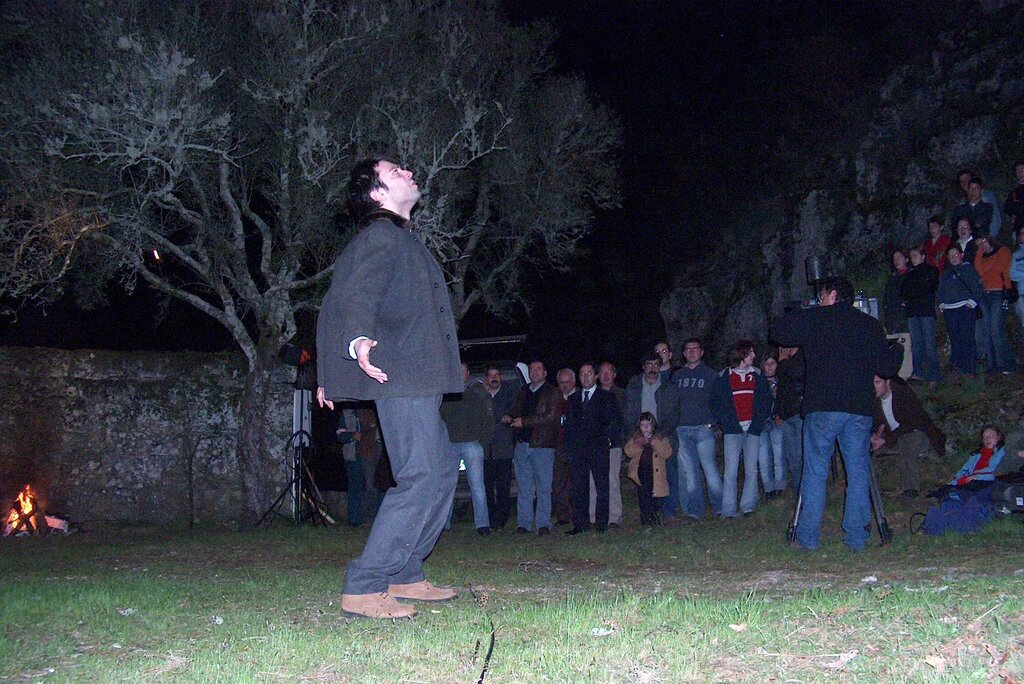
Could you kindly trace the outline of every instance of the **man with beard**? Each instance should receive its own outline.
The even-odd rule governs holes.
[[[348,563],[341,605],[346,615],[375,618],[407,618],[417,613],[414,607],[395,600],[446,601],[458,596],[454,590],[436,587],[424,577],[423,565],[444,527],[455,491],[458,469],[451,456],[451,445],[439,412],[442,394],[463,391],[456,327],[442,269],[414,231],[410,215],[421,194],[411,172],[384,156],[361,160],[351,171],[348,189],[350,210],[362,226],[335,263],[331,286],[324,298],[317,324],[318,376],[317,402],[333,408],[333,401],[349,398],[375,401],[396,485],[386,493],[361,556]]]

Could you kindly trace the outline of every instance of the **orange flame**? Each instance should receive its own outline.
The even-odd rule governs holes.
[[[30,485],[26,485],[18,495],[15,506],[10,512],[5,522],[12,530],[20,525],[23,519],[30,519],[35,510],[35,497]]]

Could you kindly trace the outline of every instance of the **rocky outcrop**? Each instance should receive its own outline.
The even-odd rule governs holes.
[[[822,155],[815,177],[803,179],[801,188],[780,188],[767,220],[728,232],[737,236],[752,228],[760,231],[747,242],[735,241],[716,255],[714,262],[678,275],[676,287],[664,299],[660,308],[671,341],[676,347],[688,336],[701,335],[720,351],[738,337],[766,338],[766,321],[781,312],[786,302],[811,295],[804,273],[804,258],[813,255],[826,257],[833,273],[847,275],[870,296],[878,296],[890,246],[916,243],[923,239],[926,219],[937,212],[947,216],[960,200],[955,174],[961,168],[970,168],[983,177],[1000,202],[1013,184],[1012,161],[1024,156],[1024,16],[1020,3],[991,3],[987,11],[960,18],[962,22],[936,37],[931,51],[893,70],[877,90],[875,106],[851,146]],[[733,268],[753,246],[761,248],[761,267]],[[749,207],[749,214],[764,214],[765,207]],[[1009,224],[1004,226],[1004,239],[1009,239]]]

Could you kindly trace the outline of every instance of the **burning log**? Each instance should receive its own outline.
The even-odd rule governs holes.
[[[30,485],[25,485],[18,495],[12,508],[3,521],[3,537],[13,535],[17,536],[30,534],[37,535],[45,534],[53,530],[57,530],[68,533],[68,525],[66,521],[55,516],[46,515],[38,501]]]

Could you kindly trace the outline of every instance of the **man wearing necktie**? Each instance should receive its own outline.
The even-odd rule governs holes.
[[[591,476],[597,490],[595,517],[595,529],[600,532],[607,530],[609,514],[609,448],[622,429],[621,416],[617,401],[612,393],[597,386],[595,366],[591,363],[583,363],[579,370],[580,391],[570,396],[564,427],[564,449],[568,455],[573,499],[573,529],[566,534],[574,535],[589,530],[589,492]]]

